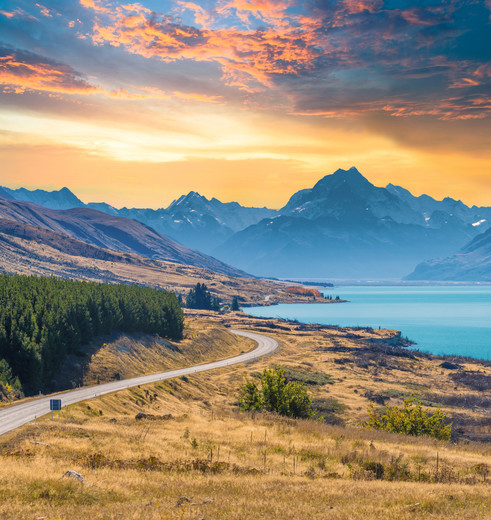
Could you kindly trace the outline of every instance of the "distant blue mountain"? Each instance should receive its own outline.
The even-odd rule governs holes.
[[[423,217],[428,227],[441,227],[442,223],[461,222],[472,225],[482,232],[490,226],[491,222],[491,208],[487,207],[467,206],[460,201],[447,197],[440,202],[427,195],[422,195],[418,197],[414,196],[407,190],[401,187],[390,184],[386,188],[386,190],[397,196],[403,201],[412,209]]]
[[[24,188],[14,189],[3,187],[2,189],[9,195],[11,199],[21,201],[32,202],[51,209],[58,209],[60,210],[76,208],[85,206],[85,204],[72,193],[69,189],[65,187],[57,191],[47,191],[38,189],[30,191]]]
[[[104,203],[95,204],[91,203],[88,206],[111,214],[138,220],[152,227],[158,231],[189,247],[208,253],[229,238],[236,232],[258,222],[264,218],[277,215],[277,211],[266,208],[243,207],[236,202],[224,203],[215,198],[210,200],[196,192],[192,191],[174,201],[165,209],[151,209],[123,208],[118,210]]]
[[[0,187],[0,197],[1,199],[10,200],[15,200],[4,188]]]
[[[188,247],[201,251],[255,275],[291,278],[295,277],[380,279],[401,278],[425,260],[452,256],[475,237],[491,227],[491,207],[468,207],[460,201],[449,198],[438,201],[426,195],[416,197],[404,188],[390,184],[386,188],[374,186],[355,167],[346,170],[340,169],[322,178],[311,188],[301,190],[293,195],[285,206],[278,211],[266,208],[244,207],[236,202],[224,203],[215,198],[209,199],[193,191],[174,200],[168,207],[155,210],[146,208],[116,208],[104,202],[85,204],[66,188],[55,192],[4,189],[6,194],[20,200],[32,201],[50,208],[87,207],[112,215],[137,220]]]
[[[434,281],[481,281],[491,282],[491,228],[477,236],[468,244],[457,253],[446,258],[440,259],[428,260],[418,265],[414,271],[405,278],[409,280]]]
[[[388,218],[400,223],[424,225],[424,220],[420,213],[414,210],[397,196],[382,188],[376,187],[365,178],[361,174],[356,168],[352,167],[348,170],[339,169],[331,175],[326,176],[316,183],[313,188],[300,191],[293,195],[285,207],[280,210],[281,215],[307,218],[311,220],[324,217],[332,217],[338,220],[362,222],[373,218],[378,219]]]
[[[0,188],[0,198],[30,202],[38,204],[51,209],[69,209],[81,207],[88,207],[108,214],[137,220],[149,226],[186,246],[207,253],[222,243],[236,232],[258,222],[264,218],[277,215],[277,211],[266,208],[243,207],[236,202],[224,203],[215,198],[209,199],[193,191],[173,201],[167,209],[131,208],[125,208],[118,209],[104,202],[85,204],[66,187],[58,191],[28,190],[24,188],[14,189],[4,188]]]
[[[212,252],[214,256],[257,275],[289,277],[344,278],[400,278],[412,270],[417,263],[435,256],[444,256],[454,253],[479,232],[478,227],[454,214],[448,213],[445,201],[436,204],[430,220],[412,201],[410,192],[399,194],[396,189],[375,187],[354,168],[347,170],[340,169],[323,178],[310,189],[302,190],[294,194],[284,208],[279,211],[280,216],[266,219],[237,233]],[[485,229],[489,224],[485,221],[479,225]]]

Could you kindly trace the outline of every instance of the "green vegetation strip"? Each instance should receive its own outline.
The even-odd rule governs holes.
[[[0,275],[0,395],[15,391],[30,394],[49,388],[50,383],[66,354],[77,352],[82,345],[88,344],[94,337],[117,331],[128,332],[143,332],[176,339],[182,337],[183,323],[183,314],[175,295],[169,292],[145,287],[81,282],[52,278]]]

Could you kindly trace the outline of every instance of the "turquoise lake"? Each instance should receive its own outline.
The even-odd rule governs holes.
[[[349,301],[348,303],[330,304],[283,304],[265,307],[254,307],[243,309],[246,313],[256,316],[295,319],[301,322],[345,326],[367,326],[375,328],[379,327],[400,330],[403,336],[417,343],[413,348],[439,355],[461,355],[480,359],[491,360],[491,286],[388,287],[346,286],[325,289],[324,294],[336,296]]]

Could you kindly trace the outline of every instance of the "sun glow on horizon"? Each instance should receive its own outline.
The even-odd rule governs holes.
[[[252,205],[283,206],[293,192],[313,185],[321,176],[355,165],[374,185],[400,184],[417,195],[426,193],[438,199],[448,195],[469,204],[491,205],[491,42],[487,50],[481,45],[489,35],[489,5],[483,0],[468,6],[461,1],[438,9],[429,2],[417,7],[400,7],[384,1],[317,3],[263,0],[215,2],[145,2],[126,4],[118,1],[82,0],[67,7],[48,0],[41,8],[23,0],[6,0],[0,15],[0,151],[3,185],[65,186],[89,200],[103,199],[114,205],[161,207],[188,190],[195,190],[207,196]],[[469,41],[469,22],[456,15],[459,9],[469,14],[473,32],[483,38]]]

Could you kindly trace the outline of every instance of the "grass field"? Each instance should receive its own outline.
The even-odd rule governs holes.
[[[443,360],[431,357],[402,357],[370,350],[365,339],[390,337],[390,331],[331,329],[306,330],[298,324],[247,318],[238,313],[225,316],[202,312],[188,317],[188,343],[180,349],[193,359],[193,340],[197,341],[200,360],[216,354],[210,346],[216,335],[215,349],[225,355],[250,347],[228,333],[224,324],[253,329],[277,338],[282,346],[274,354],[253,363],[190,376],[117,393],[72,406],[62,412],[61,422],[46,417],[35,425],[28,425],[2,438],[0,463],[0,519],[170,519],[337,519],[443,519],[478,520],[491,519],[491,475],[491,445],[485,441],[489,432],[489,407],[485,406],[489,393],[472,390],[468,377],[457,378],[439,366]],[[306,381],[315,403],[323,407],[328,424],[310,420],[293,420],[266,414],[239,413],[237,409],[238,390],[246,375],[253,379],[263,368],[279,364],[287,368],[291,377]],[[391,434],[360,428],[371,395],[395,405],[413,391],[430,404],[439,400],[458,422],[462,432],[450,442]],[[152,349],[145,367],[144,343],[128,351],[120,364],[130,367],[128,373],[163,366]],[[481,380],[490,375],[490,367],[469,361],[461,373],[480,374]],[[109,363],[117,345],[117,340],[98,354]],[[105,377],[96,355],[88,373]],[[85,483],[63,475],[70,469],[84,476]],[[150,413],[154,418],[135,419],[138,412]],[[172,359],[170,366],[188,359]]]

